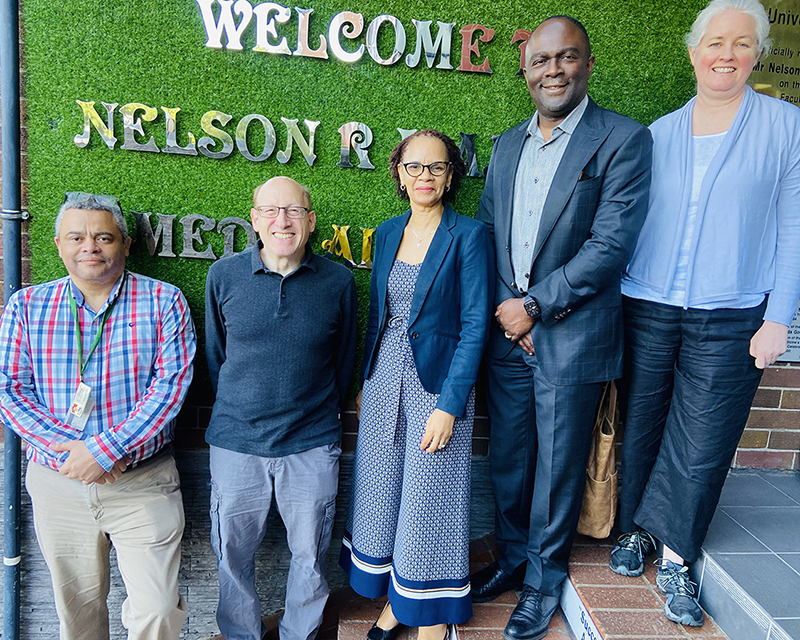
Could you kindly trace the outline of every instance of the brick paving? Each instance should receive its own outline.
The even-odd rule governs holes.
[[[655,588],[656,567],[649,563],[643,576],[632,578],[617,575],[608,568],[608,560],[615,541],[611,538],[599,541],[578,535],[570,561],[570,577],[586,607],[605,640],[666,640],[696,638],[704,640],[727,640],[727,636],[710,617],[706,616],[705,624],[700,628],[686,627],[670,622],[663,614],[664,596]],[[474,604],[474,618],[458,628],[460,640],[501,640],[503,629],[517,601],[517,593],[509,592],[490,603]],[[338,640],[362,640],[382,609],[384,602],[357,598],[341,605]],[[473,572],[495,560],[496,550],[492,534],[472,542],[471,559]],[[545,640],[567,640],[575,638],[559,609],[551,624]],[[416,632],[407,630],[398,635],[399,640],[414,640]]]
[[[611,538],[600,541],[578,535],[570,560],[570,578],[605,640],[647,640],[654,638],[667,640],[682,638],[701,638],[705,640],[727,640],[727,636],[707,614],[703,627],[690,627],[676,624],[666,619],[663,613],[664,597],[656,587],[657,568],[649,561],[642,576],[631,578],[613,573],[607,565],[615,540]]]

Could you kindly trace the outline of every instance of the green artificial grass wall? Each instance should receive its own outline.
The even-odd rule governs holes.
[[[401,138],[396,129],[438,128],[458,141],[461,132],[475,133],[479,167],[489,164],[491,137],[531,115],[533,109],[523,78],[517,75],[520,48],[511,42],[515,29],[530,29],[548,15],[568,13],[586,24],[597,60],[589,93],[602,106],[620,111],[646,124],[686,102],[695,88],[682,37],[706,0],[651,0],[546,0],[539,2],[466,2],[462,0],[408,0],[402,3],[368,0],[354,4],[332,0],[309,0],[301,7],[311,9],[309,45],[315,49],[334,15],[347,10],[364,15],[364,31],[356,40],[340,39],[350,52],[364,42],[368,24],[381,13],[396,16],[404,25],[408,40],[401,60],[392,66],[379,65],[365,52],[359,63],[343,63],[329,53],[329,60],[254,52],[256,16],[242,35],[243,51],[208,48],[200,8],[195,0],[72,0],[63,4],[45,0],[25,0],[23,7],[25,90],[27,105],[30,231],[33,279],[38,283],[66,274],[53,245],[52,221],[66,191],[79,190],[118,195],[125,210],[176,215],[174,251],[180,254],[183,228],[177,220],[195,212],[218,220],[232,215],[248,219],[253,187],[274,175],[289,175],[310,187],[317,215],[314,249],[333,235],[330,224],[351,225],[350,240],[356,262],[361,259],[361,227],[372,227],[406,209],[395,196],[387,168],[389,152]],[[92,101],[104,122],[107,114],[101,103],[142,103],[158,110],[157,120],[144,123],[143,143],[152,135],[161,150],[166,142],[164,107],[178,108],[178,145],[188,144],[188,131],[201,138],[200,118],[211,109],[234,116],[225,129],[232,137],[239,119],[254,112],[270,119],[277,133],[277,148],[267,160],[253,163],[235,149],[228,159],[123,151],[122,115],[115,110],[116,149],[110,150],[93,128],[88,146],[79,149],[72,139],[83,131],[83,114],[75,100]],[[417,32],[411,20],[432,20],[435,39],[437,21],[453,22],[452,67],[461,63],[461,28],[475,22],[495,30],[493,41],[479,44],[481,59],[488,56],[493,74],[472,73],[406,65],[405,54],[414,53]],[[204,282],[210,260],[150,256],[142,239],[134,236],[129,268],[177,284],[186,294],[199,327],[202,331]],[[367,124],[375,135],[368,154],[376,169],[340,168],[340,126],[353,120]],[[286,130],[280,117],[298,119],[305,137],[304,119],[320,121],[315,134],[316,162],[309,168],[296,146],[288,164],[278,163],[276,153],[286,147]],[[483,184],[482,178],[467,178],[454,204],[459,212],[474,216]],[[292,12],[289,22],[276,26],[292,50],[296,47],[298,18],[294,3],[286,5]],[[356,269],[361,319],[366,316],[370,272]],[[395,36],[385,24],[378,39],[381,56],[390,54]],[[257,154],[264,142],[260,126],[250,126],[250,148]],[[222,234],[201,232],[218,256],[222,254]],[[200,358],[200,387],[205,378]]]

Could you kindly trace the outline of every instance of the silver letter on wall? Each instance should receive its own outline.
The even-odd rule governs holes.
[[[183,147],[177,145],[177,114],[181,108],[169,108],[161,106],[161,110],[165,113],[166,121],[166,147],[162,150],[166,153],[197,156],[196,139],[192,133],[188,132],[187,136],[189,140],[189,144]]]
[[[271,121],[264,116],[259,114],[249,114],[242,118],[237,125],[236,132],[236,144],[238,149],[243,156],[249,160],[256,162],[262,161],[268,158],[276,147],[276,134]],[[252,120],[257,120],[263,125],[265,137],[264,147],[261,153],[257,156],[252,155],[247,144],[247,132],[249,124]]]
[[[427,65],[431,69],[438,50],[441,51],[440,61],[436,68],[440,69],[453,69],[450,61],[451,57],[451,49],[452,33],[455,23],[445,23],[437,20],[438,31],[435,43],[432,40],[430,27],[433,21],[420,21],[411,19],[417,30],[417,35],[415,52],[406,56],[406,64],[410,67],[415,67],[420,63],[423,48]]]
[[[326,50],[327,42],[323,35],[319,36],[320,44],[318,50],[311,49],[308,42],[309,34],[310,15],[315,10],[295,7],[298,17],[298,31],[297,46],[293,54],[301,56],[328,59],[328,55]]]
[[[124,142],[121,148],[127,150],[160,153],[153,137],[151,136],[148,142],[143,144],[138,142],[135,138],[135,132],[144,136],[141,120],[151,122],[157,118],[158,114],[156,109],[140,103],[129,103],[120,108],[120,112],[123,117],[123,126]],[[140,110],[145,112],[141,118],[134,119],[135,113]]]
[[[371,57],[377,62],[382,65],[391,65],[397,62],[400,58],[405,49],[406,43],[406,35],[405,30],[402,24],[396,17],[389,15],[381,15],[372,20],[367,30],[366,39],[367,49]],[[395,40],[393,52],[390,57],[385,59],[381,57],[378,48],[378,33],[381,26],[384,22],[388,22],[395,29]]]
[[[217,230],[223,234],[224,238],[224,252],[222,258],[228,257],[234,254],[235,231],[237,226],[241,228],[246,232],[247,240],[246,248],[248,248],[254,245],[257,240],[256,234],[251,224],[243,219],[238,217],[227,217],[217,222]]]
[[[359,163],[358,167],[364,169],[375,169],[374,165],[369,161],[367,149],[373,141],[373,134],[370,128],[365,124],[357,122],[350,122],[337,129],[341,136],[340,155],[340,160],[336,165],[345,168],[350,168],[353,166],[349,161],[351,146],[359,159]]]
[[[155,253],[159,239],[162,238],[162,249],[158,256],[172,258],[176,257],[172,249],[173,226],[175,215],[156,214],[158,218],[158,224],[154,233],[150,220],[151,213],[134,212],[133,213],[136,220],[138,230],[144,238],[148,251],[151,256]]]
[[[270,42],[270,37],[275,40],[279,37],[276,26],[276,22],[282,24],[288,22],[291,16],[290,10],[274,2],[261,2],[253,10],[256,15],[256,45],[252,51],[276,54],[291,55],[291,51],[285,36],[278,43]],[[270,18],[270,14],[274,12],[276,14],[274,18]]]
[[[233,117],[220,111],[213,110],[205,113],[201,118],[201,129],[210,136],[201,137],[198,143],[199,152],[210,158],[217,159],[221,159],[230,155],[233,150],[233,139],[227,132],[214,126],[213,121],[219,121],[224,127]],[[218,139],[222,144],[222,149],[219,151],[212,151],[209,147],[216,146]]]
[[[329,25],[328,38],[330,48],[336,58],[343,62],[356,62],[362,57],[364,48],[363,44],[358,47],[354,52],[348,52],[343,49],[339,40],[339,35],[340,31],[346,38],[353,39],[359,36],[363,30],[363,18],[362,14],[349,11],[344,11],[334,16]]]
[[[211,0],[196,0],[201,10],[202,17],[207,36],[206,48],[222,48],[221,37],[224,30],[226,37],[226,49],[242,50],[241,35],[250,22],[253,12],[252,5],[247,0]],[[220,8],[218,21],[215,21],[211,6],[217,1]],[[238,26],[234,23],[233,12],[241,16]]]
[[[303,120],[309,132],[308,144],[303,137],[297,125],[298,120],[280,117],[286,127],[287,131],[287,145],[286,150],[277,152],[276,159],[281,163],[286,163],[290,160],[292,152],[292,141],[296,142],[302,153],[308,165],[312,166],[317,156],[314,152],[314,140],[316,127],[321,123],[318,121]]]
[[[76,99],[76,103],[81,107],[84,118],[84,125],[82,134],[75,135],[73,140],[76,146],[80,148],[86,147],[89,143],[90,137],[91,126],[94,126],[109,149],[113,149],[118,139],[114,135],[113,112],[119,103],[102,103],[107,112],[107,126],[102,121],[94,108],[95,101],[85,102]]]
[[[183,217],[180,221],[184,228],[183,237],[183,250],[179,257],[192,258],[198,258],[215,260],[216,257],[211,246],[207,246],[202,252],[195,250],[195,243],[202,243],[203,241],[200,235],[200,230],[211,231],[216,227],[216,221],[208,217],[201,214],[191,214]],[[201,221],[200,229],[194,228],[195,221]]]

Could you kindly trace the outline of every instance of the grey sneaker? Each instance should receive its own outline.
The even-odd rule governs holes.
[[[695,595],[695,585],[689,579],[688,566],[679,566],[667,560],[665,565],[659,566],[656,582],[659,589],[667,598],[664,608],[665,616],[670,620],[680,624],[692,626],[702,626],[704,621],[704,614]]]
[[[644,572],[644,558],[655,550],[656,546],[655,540],[647,531],[639,530],[635,532],[624,534],[618,539],[618,543],[612,551],[609,563],[611,570],[618,574],[632,577],[639,576]]]

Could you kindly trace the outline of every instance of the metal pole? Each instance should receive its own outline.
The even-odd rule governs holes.
[[[20,136],[19,47],[19,13],[18,0],[0,0],[0,84],[2,136],[2,199],[4,302],[21,287],[21,227]],[[8,427],[4,427],[5,458],[4,479],[4,636],[5,640],[20,640],[20,522],[19,515],[21,499],[21,450],[19,437]]]

